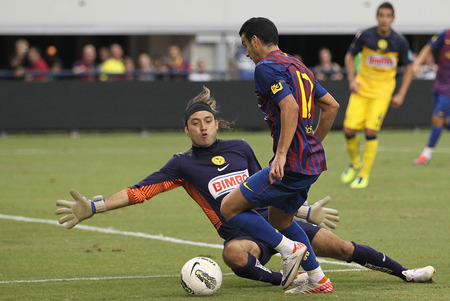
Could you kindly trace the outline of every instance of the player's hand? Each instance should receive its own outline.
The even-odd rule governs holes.
[[[307,221],[325,228],[329,230],[338,228],[334,222],[339,222],[340,220],[339,214],[338,210],[330,208],[324,208],[332,198],[328,196],[323,199],[318,201],[312,205],[308,207],[309,206],[302,206],[297,213],[296,216],[307,220]]]
[[[286,161],[286,157],[284,156],[279,156],[277,154],[271,164],[269,175],[270,181],[270,183],[272,183],[279,179],[282,179],[284,175],[284,168]]]
[[[350,91],[354,93],[358,93],[360,85],[361,85],[361,83],[355,80],[354,80],[349,83],[349,87]]]
[[[392,107],[395,108],[399,108],[403,103],[405,96],[400,94],[396,94],[396,95],[392,97],[391,104]]]
[[[93,209],[93,202],[87,199],[75,190],[73,189],[69,192],[75,200],[75,202],[71,201],[61,200],[57,200],[56,205],[64,208],[58,208],[55,212],[56,215],[63,214],[68,214],[58,219],[60,224],[67,222],[66,227],[67,229],[71,229],[80,222],[86,219],[91,217],[95,213]]]

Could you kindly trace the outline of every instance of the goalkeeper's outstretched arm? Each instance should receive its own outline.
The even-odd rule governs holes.
[[[70,192],[75,201],[57,200],[56,205],[61,207],[54,212],[58,215],[63,214],[67,214],[60,218],[58,222],[61,224],[66,223],[66,228],[71,229],[80,222],[91,217],[95,214],[127,206],[129,205],[128,195],[126,190],[122,190],[106,198],[101,195],[94,197],[92,201],[86,198],[73,188]]]

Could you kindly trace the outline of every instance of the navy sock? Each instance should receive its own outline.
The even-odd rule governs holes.
[[[281,285],[282,273],[272,271],[263,266],[252,254],[248,253],[248,261],[246,266],[236,269],[232,269],[237,276],[249,279],[270,283],[274,285]]]
[[[355,247],[354,253],[351,260],[365,267],[370,269],[387,273],[399,277],[405,281],[405,277],[401,272],[407,269],[397,262],[384,254],[368,246],[364,245],[356,244],[355,242],[351,242]]]
[[[443,127],[432,127],[431,130],[430,137],[429,135],[429,140],[427,146],[431,148],[435,147],[442,133],[443,129]]]
[[[270,247],[273,248],[277,247],[282,240],[283,236],[272,227],[261,215],[254,211],[245,211],[236,215],[232,218],[228,220],[229,223],[237,227],[242,231],[246,233],[252,237],[266,244]]]
[[[301,266],[306,271],[310,271],[316,269],[319,265],[318,261],[309,241],[308,237],[302,228],[298,224],[294,222],[292,225],[280,232],[287,237],[292,240],[300,242],[307,246],[308,250],[305,256],[306,259],[303,260]]]

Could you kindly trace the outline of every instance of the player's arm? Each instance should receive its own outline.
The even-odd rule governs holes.
[[[80,222],[91,217],[95,214],[127,206],[130,204],[126,190],[122,190],[106,198],[101,195],[94,197],[92,201],[86,198],[77,191],[73,189],[69,192],[75,201],[57,200],[56,205],[62,208],[56,209],[55,214],[67,214],[59,219],[60,224],[66,223],[66,228],[70,229]]]
[[[340,107],[338,103],[331,94],[327,93],[321,97],[314,100],[315,104],[321,109],[319,115],[318,123],[315,130],[315,134],[320,141],[323,141],[325,137],[331,128],[337,115],[339,108]]]
[[[289,94],[279,102],[279,106],[281,111],[281,130],[276,153],[271,165],[270,176],[271,183],[277,179],[283,178],[284,174],[284,168],[286,161],[286,156],[289,148],[291,144],[298,124],[299,113],[299,108],[297,103],[295,99],[292,94]]]
[[[419,54],[414,61],[412,69],[413,69],[414,76],[415,75],[421,71],[421,66],[427,57],[431,54],[432,50],[432,48],[430,44],[426,44],[422,49]]]
[[[355,56],[349,51],[348,51],[345,56],[344,63],[345,61],[345,66],[347,74],[347,78],[349,83],[349,88],[351,92],[353,92],[357,93],[359,88],[360,83],[355,80],[355,66],[354,62]]]
[[[408,65],[404,66],[404,72],[402,80],[401,85],[396,95],[395,94],[391,101],[391,106],[395,108],[397,108],[401,106],[402,105],[408,89],[411,83],[413,75],[413,70],[412,63]]]

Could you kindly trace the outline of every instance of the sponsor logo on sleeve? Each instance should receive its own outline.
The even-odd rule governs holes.
[[[283,87],[281,83],[279,82],[276,83],[271,86],[272,95],[273,94],[275,94],[283,89]]]

